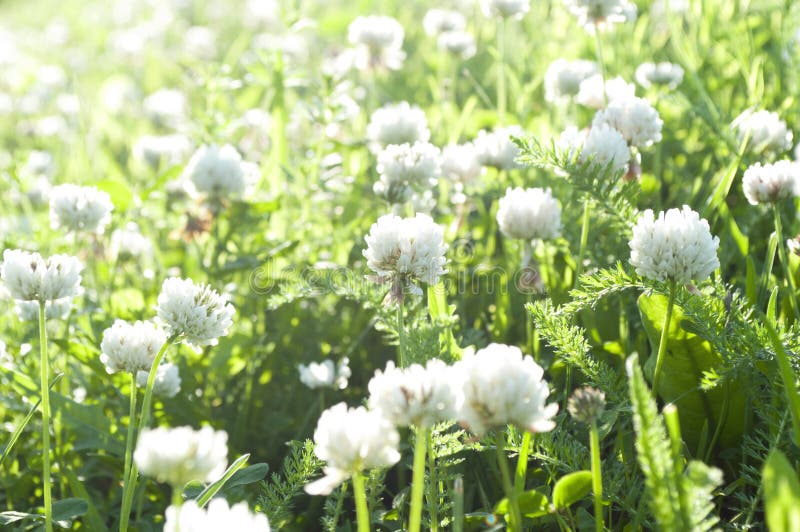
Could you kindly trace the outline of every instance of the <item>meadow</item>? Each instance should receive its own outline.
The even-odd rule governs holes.
[[[611,531],[800,530],[800,216],[800,6],[792,0],[357,0],[7,0],[0,2],[0,517],[2,530],[160,531],[397,531],[582,530]]]

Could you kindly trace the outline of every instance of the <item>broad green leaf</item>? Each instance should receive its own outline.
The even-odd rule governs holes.
[[[550,513],[550,507],[548,497],[544,494],[536,490],[530,490],[519,495],[518,502],[522,514],[527,517],[538,517]],[[508,498],[506,497],[499,501],[494,508],[494,514],[504,515],[508,515]]]
[[[797,473],[782,452],[775,450],[769,455],[764,467],[762,479],[762,484],[764,495],[766,519],[769,530],[774,531],[783,531],[800,530],[800,482],[798,482]]]
[[[559,479],[556,483],[553,489],[553,503],[557,509],[562,509],[566,508],[585,497],[591,491],[592,479],[591,471],[585,470],[567,474]]]
[[[268,464],[264,463],[258,463],[236,471],[230,478],[224,486],[223,491],[226,491],[234,487],[246,485],[258,482],[264,479],[268,472],[269,468]]]
[[[197,497],[196,502],[199,507],[202,507],[210,501],[223,487],[239,469],[243,468],[249,458],[250,454],[245,454],[240,457],[231,464],[220,479],[206,487],[201,494]]]
[[[79,498],[68,498],[54,502],[52,506],[52,520],[63,528],[71,528],[72,522],[75,518],[86,514],[89,508],[87,501]]]

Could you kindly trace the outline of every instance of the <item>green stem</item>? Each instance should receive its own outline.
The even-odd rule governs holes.
[[[39,301],[39,308],[40,369],[40,381],[42,401],[42,417],[43,473],[42,477],[43,483],[43,493],[45,516],[45,532],[52,532],[52,504],[50,470],[50,414],[49,363],[47,349],[47,337],[45,311],[46,305],[45,301]]]
[[[791,304],[794,312],[795,320],[800,321],[800,307],[798,304],[796,290],[786,254],[785,243],[782,234],[782,227],[780,214],[777,203],[773,203],[773,210],[775,222],[775,227],[777,239],[777,244],[779,259],[782,265],[789,293]]]
[[[427,452],[428,462],[429,484],[428,504],[430,517],[430,530],[434,532],[438,531],[439,521],[438,515],[439,491],[440,490],[436,467],[436,457],[434,452],[432,430],[427,430]]]
[[[454,495],[454,509],[453,532],[463,532],[464,518],[464,499],[463,478],[458,475],[454,481],[453,489]]]
[[[775,327],[770,319],[765,319],[764,322],[771,342],[773,347],[784,387],[784,391],[791,416],[794,435],[794,441],[796,445],[800,445],[800,396],[798,393],[796,382],[796,376],[782,341]]]
[[[769,279],[773,267],[777,244],[777,240],[771,235],[767,242],[766,251],[766,256],[764,262],[760,284],[760,292],[758,295],[759,308],[763,305],[769,293]]]
[[[167,339],[157,354],[153,361],[149,374],[147,384],[145,389],[139,423],[137,429],[140,431],[148,426],[153,389],[158,368],[169,346],[176,340],[174,336]],[[135,461],[131,460],[129,474],[125,481],[123,489],[123,497],[120,518],[120,532],[126,532],[128,527],[131,507],[138,477],[138,470]]]
[[[425,470],[425,460],[427,448],[427,435],[431,429],[420,427],[416,431],[413,466],[411,493],[411,504],[409,520],[409,532],[419,532],[421,524],[422,507],[424,486]]]
[[[526,430],[523,435],[523,439],[519,453],[514,482],[514,489],[517,496],[524,492],[527,473],[528,462],[528,458],[532,434]]]
[[[509,517],[509,523],[508,530],[512,532],[517,531],[521,531],[521,526],[522,520],[517,498],[516,492],[512,484],[509,467],[505,453],[505,440],[504,431],[498,430],[496,436],[496,446],[497,458],[501,473],[504,490],[508,499]]]
[[[578,256],[575,273],[574,286],[577,286],[578,280],[583,272],[585,255],[588,242],[590,215],[590,199],[587,195],[584,199],[581,230]]]
[[[498,55],[499,55],[498,68],[497,93],[498,117],[498,122],[500,125],[504,124],[507,104],[505,69],[505,18],[499,17],[497,25]]]
[[[671,280],[669,286],[669,297],[667,310],[658,349],[655,369],[653,379],[652,391],[657,397],[658,391],[658,386],[662,368],[665,356],[668,336],[668,332],[676,294],[676,284],[674,280]]]
[[[174,486],[172,490],[171,500],[171,504],[174,510],[174,515],[175,523],[174,530],[180,532],[180,509],[183,503],[183,499],[180,487]]]
[[[405,367],[404,346],[404,315],[403,302],[401,299],[397,304],[397,317],[398,339],[398,367]]]
[[[353,483],[353,487],[356,506],[357,520],[357,528],[358,532],[369,532],[370,528],[368,510],[365,489],[363,476],[359,472],[352,476]]]
[[[594,497],[594,505],[596,532],[602,532],[604,529],[604,522],[602,498],[602,477],[599,444],[599,433],[597,427],[596,421],[593,420],[590,428],[590,444],[591,460],[592,482]]]
[[[129,476],[132,459],[133,447],[135,432],[135,421],[137,398],[136,373],[131,371],[130,388],[129,417],[126,444],[124,468],[123,481],[127,482]]]

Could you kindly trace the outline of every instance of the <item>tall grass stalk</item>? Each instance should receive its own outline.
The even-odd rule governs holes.
[[[364,478],[360,472],[353,475],[353,487],[356,506],[357,522],[357,528],[358,532],[369,532],[370,528],[370,523],[369,514],[366,497]]]
[[[39,320],[40,360],[40,380],[42,403],[42,456],[43,470],[42,475],[45,518],[44,528],[46,532],[52,532],[52,502],[50,470],[50,414],[51,414],[49,389],[49,364],[47,344],[46,318],[45,314],[46,301],[39,300]]]
[[[794,279],[790,270],[785,248],[786,244],[782,235],[782,226],[780,212],[777,203],[773,203],[773,209],[775,229],[777,240],[777,246],[779,259],[782,265],[783,270],[795,319],[800,322],[800,307],[798,303]]]
[[[656,397],[658,393],[658,386],[665,356],[668,339],[668,332],[672,315],[676,293],[676,281],[670,280],[669,287],[668,304],[659,344],[653,378],[652,391]]]
[[[603,491],[602,484],[602,476],[599,443],[599,433],[596,420],[592,420],[590,427],[590,448],[591,460],[592,486],[594,497],[594,502],[595,524],[596,532],[601,532],[605,529],[604,522],[602,496]]]
[[[409,520],[409,532],[420,532],[421,518],[422,513],[425,472],[426,463],[425,462],[427,447],[429,428],[425,427],[418,427],[416,431],[415,438],[411,492],[411,504]]]
[[[509,531],[521,531],[522,520],[516,491],[512,483],[508,462],[505,452],[505,433],[501,430],[497,430],[496,439],[496,449],[498,464],[501,472],[502,482],[508,502]]]

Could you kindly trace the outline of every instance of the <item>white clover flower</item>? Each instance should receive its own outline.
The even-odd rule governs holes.
[[[207,509],[200,508],[194,500],[189,500],[185,502],[177,509],[173,506],[168,507],[165,514],[164,532],[219,532],[225,530],[229,530],[237,532],[270,532],[270,526],[267,518],[264,514],[254,513],[249,510],[247,503],[243,502],[229,506],[225,499],[218,497],[212,499],[208,504]]]
[[[471,142],[458,145],[449,145],[445,147],[442,153],[442,162],[441,167],[443,176],[464,184],[469,184],[475,182],[481,174],[482,170],[481,164],[477,157],[475,146]]]
[[[482,435],[491,429],[513,424],[529,432],[548,432],[556,426],[551,418],[558,412],[558,403],[545,404],[550,392],[547,382],[543,380],[544,370],[529,356],[524,356],[520,349],[514,346],[493,343],[475,353],[465,352],[463,359],[455,364],[456,371],[460,371],[463,388],[463,400],[457,418],[475,434]]]
[[[72,297],[69,297],[57,300],[47,301],[45,305],[45,318],[60,320],[65,319],[70,313],[72,309]],[[15,308],[18,318],[22,321],[37,321],[39,317],[39,303],[35,301],[31,301],[15,300]]]
[[[640,85],[645,88],[649,88],[654,85],[663,85],[670,89],[674,89],[682,82],[684,75],[684,70],[680,65],[668,62],[658,62],[660,63],[645,62],[638,66],[635,73],[635,78]]]
[[[459,12],[451,10],[434,8],[427,11],[423,19],[423,27],[427,35],[434,36],[447,32],[456,31],[463,31],[466,27],[466,18]]]
[[[404,30],[402,26],[395,18],[387,16],[359,16],[348,25],[348,39],[350,43],[356,45],[357,58],[356,63],[357,68],[364,70],[379,67],[384,67],[394,71],[400,68],[406,56],[402,49],[404,37]]]
[[[751,166],[744,172],[743,181],[744,193],[750,204],[755,205],[762,203],[773,203],[797,195],[797,189],[800,183],[800,163],[783,159],[773,164],[765,164],[757,163]]]
[[[216,431],[207,426],[197,431],[187,427],[144,429],[139,436],[134,455],[135,462],[141,473],[154,478],[160,482],[166,482],[179,491],[187,483],[191,481],[211,482],[216,480],[224,473],[227,466],[227,433],[223,431]]]
[[[130,222],[123,228],[114,230],[111,235],[109,247],[109,254],[115,260],[120,260],[144,258],[151,257],[154,252],[154,248],[152,240],[141,233],[138,226],[135,222]]]
[[[50,222],[53,229],[63,228],[68,231],[102,234],[106,226],[111,220],[111,212],[115,207],[107,193],[99,190],[95,187],[84,187],[71,184],[55,186],[50,192]]]
[[[188,103],[186,96],[182,91],[175,89],[169,89],[165,88],[157,91],[146,97],[143,102],[143,108],[146,115],[155,123],[166,127],[175,128],[180,126],[185,122],[187,117]]]
[[[598,65],[594,61],[584,60],[574,60],[570,61],[562,58],[559,58],[550,64],[545,74],[544,84],[545,88],[545,100],[552,103],[568,99],[577,95],[579,92],[582,82],[598,73]]]
[[[564,0],[564,4],[568,7],[573,14],[578,17],[578,23],[590,31],[597,29],[604,29],[612,26],[617,23],[635,20],[637,13],[636,5],[627,0]]]
[[[392,203],[402,203],[410,197],[411,187],[418,186],[434,186],[441,172],[439,148],[427,142],[418,141],[412,144],[389,145],[379,154],[377,168],[380,177],[374,186],[375,193]]]
[[[167,338],[163,330],[154,323],[149,321],[138,321],[131,323],[121,320],[116,320],[112,326],[103,332],[100,360],[106,367],[108,373],[123,371],[133,373],[140,371],[149,371],[157,353],[165,343]]]
[[[603,82],[603,77],[599,74],[594,74],[580,82],[578,93],[575,99],[577,103],[595,109],[603,109],[608,103],[618,99],[631,98],[635,97],[635,86],[631,83],[626,82],[623,78],[619,77],[613,78]]]
[[[3,255],[3,262],[0,268],[0,275],[5,282],[9,292],[14,299],[25,301],[51,301],[74,297],[80,293],[81,271],[83,266],[76,257],[64,255],[54,255],[46,259],[37,253],[32,253],[20,250],[4,250]]]
[[[399,434],[389,420],[379,411],[370,411],[363,407],[349,408],[342,402],[324,411],[318,421],[314,435],[315,455],[327,463],[324,467],[324,477],[305,486],[305,491],[312,495],[328,495],[339,485],[352,476],[364,470],[392,466],[400,460],[400,454],[398,450]]]
[[[561,211],[558,201],[552,197],[551,190],[539,188],[523,189],[518,187],[514,189],[508,188],[504,197],[500,199],[497,215],[497,220],[501,231],[507,238],[528,240],[539,239],[552,239],[558,237],[561,227]]]
[[[430,427],[436,423],[454,419],[459,405],[461,388],[453,369],[440,360],[432,358],[424,367],[418,364],[414,364],[406,368],[398,368],[390,361],[383,372],[377,371],[368,384],[369,394],[369,408],[380,411],[397,426]]]
[[[154,381],[153,392],[156,396],[167,398],[172,398],[180,392],[181,380],[178,366],[170,363],[163,363],[157,368],[156,376]],[[136,373],[137,386],[145,388],[149,377],[149,368],[146,370],[141,370]]]
[[[792,132],[788,130],[786,123],[776,113],[763,110],[755,111],[748,109],[742,113],[733,121],[731,127],[736,131],[740,144],[748,134],[749,136],[749,145],[759,150],[767,150],[779,152],[790,149],[792,144],[793,136]]]
[[[487,17],[520,18],[524,16],[530,10],[530,0],[480,0],[481,7],[483,14]]]
[[[418,106],[412,106],[407,102],[401,102],[396,104],[388,104],[378,109],[372,113],[366,132],[367,139],[378,148],[393,144],[413,143],[419,141],[428,141],[430,137],[426,116]]]
[[[404,218],[391,214],[382,216],[371,226],[369,234],[365,238],[368,247],[362,252],[367,261],[368,267],[374,271],[380,280],[390,280],[394,282],[393,290],[394,294],[410,282],[419,281],[432,285],[437,283],[440,276],[446,273],[445,266],[447,262],[445,255],[447,247],[443,242],[443,229],[427,215],[418,212],[414,218]],[[421,293],[417,287],[416,292]]]
[[[232,145],[225,145],[221,147],[214,145],[206,145],[199,148],[191,158],[184,171],[186,178],[190,179],[199,192],[215,196],[241,196],[245,191],[252,173],[237,150]]]
[[[158,297],[156,310],[159,320],[166,326],[168,335],[182,337],[191,345],[198,347],[206,345],[216,345],[220,336],[227,335],[235,310],[227,301],[208,285],[196,284],[191,280],[173,277],[165,280],[162,285],[162,290]]]
[[[786,244],[789,252],[794,254],[800,256],[800,234],[796,237],[791,239],[787,239]]]
[[[483,166],[496,168],[501,170],[517,168],[516,158],[520,155],[520,151],[518,147],[511,139],[512,136],[520,136],[523,132],[519,126],[511,126],[503,128],[498,128],[491,132],[480,130],[477,137],[473,142],[478,160]]]
[[[349,358],[343,357],[336,365],[332,360],[327,359],[320,363],[313,362],[307,365],[299,364],[298,369],[301,382],[311,389],[322,388],[346,389],[351,372],[349,365]]]
[[[572,126],[562,133],[559,142],[561,149],[567,151],[571,157],[577,153],[579,163],[585,163],[591,160],[595,165],[604,167],[610,164],[614,172],[619,172],[626,168],[630,160],[630,150],[622,134],[606,124],[591,127],[587,133]]]
[[[627,97],[611,101],[606,108],[597,112],[592,123],[592,127],[599,126],[604,123],[620,132],[629,144],[638,148],[644,148],[662,140],[661,130],[663,123],[658,113],[646,100],[636,97]]]
[[[464,61],[474,56],[477,50],[475,40],[472,34],[464,31],[447,31],[440,34],[437,39],[437,45],[439,49],[447,52],[459,57]]]
[[[163,161],[166,164],[176,164],[184,159],[191,150],[191,142],[188,137],[182,134],[172,134],[168,135],[146,135],[138,138],[134,144],[132,150],[132,154],[135,159],[143,162],[154,168],[158,168]]]
[[[693,281],[704,281],[720,265],[717,254],[720,239],[711,235],[708,222],[700,218],[698,213],[684,205],[682,209],[672,209],[660,212],[656,219],[653,212],[650,208],[642,214],[633,229],[633,235],[629,243],[631,251],[630,261],[639,275],[658,281],[672,281],[683,284]]]
[[[192,26],[183,33],[183,41],[184,49],[188,55],[201,59],[210,60],[214,58],[217,54],[217,45],[215,32],[210,28],[203,26]]]

